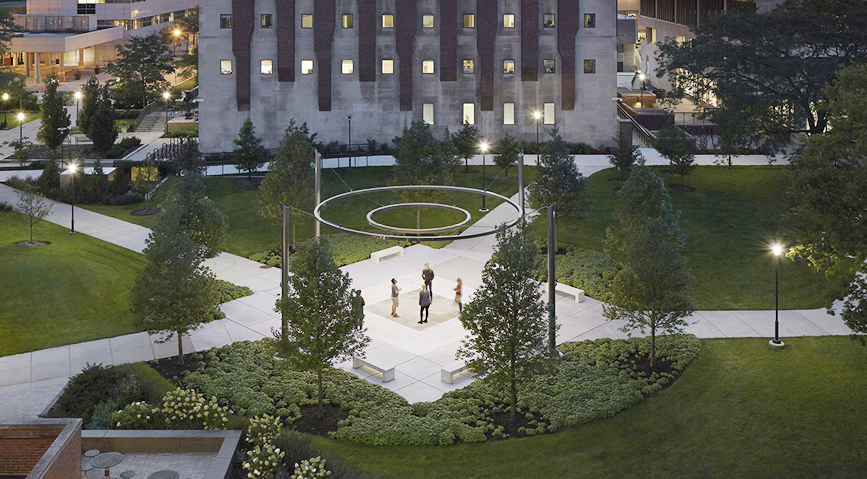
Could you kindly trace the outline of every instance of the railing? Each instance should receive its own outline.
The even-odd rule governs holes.
[[[89,16],[84,15],[72,16],[38,15],[13,15],[14,23],[26,32],[78,31],[89,31]]]
[[[652,133],[639,123],[633,112],[630,111],[619,102],[617,102],[617,108],[618,118],[632,121],[634,134],[637,136],[641,144],[646,147],[651,147],[656,137]]]
[[[152,113],[159,110],[161,106],[164,106],[164,104],[157,101],[153,101],[142,110],[136,119],[132,130],[133,132],[137,131],[139,126],[146,117]]]
[[[697,118],[698,113],[692,112],[674,112],[675,123],[683,125],[695,125],[710,126],[714,124],[704,119]]]

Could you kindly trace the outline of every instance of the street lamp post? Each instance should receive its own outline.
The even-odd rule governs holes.
[[[768,342],[772,347],[780,349],[784,348],[785,345],[779,338],[779,265],[780,257],[784,250],[784,246],[780,244],[776,243],[769,245],[775,258],[775,292],[776,290],[775,299],[775,334],[773,339]]]
[[[25,116],[23,112],[19,112],[17,116],[19,123],[19,130],[20,136],[18,141],[23,142],[23,121]]]
[[[76,124],[77,126],[77,122],[79,113],[79,104],[82,97],[82,95],[80,91],[78,91],[74,93],[74,97],[76,101]]]
[[[483,154],[483,170],[482,168],[483,176],[483,191],[487,192],[486,191],[486,177],[485,172],[486,154],[488,147],[488,143],[483,141],[480,145],[480,148]],[[482,194],[482,206],[479,211],[482,212],[487,212],[486,204],[485,200],[487,195]]]
[[[534,111],[533,115],[536,121],[536,149],[537,155],[539,152],[539,124],[542,116],[540,111]]]
[[[3,93],[2,98],[3,98],[4,118],[3,125],[4,129],[8,129],[7,116],[8,111],[7,108],[7,102],[9,98],[9,94],[7,93]]]
[[[352,168],[351,159],[351,123],[352,117],[350,114],[348,117],[348,140],[347,151],[349,164],[349,168]]]
[[[168,135],[169,131],[168,127],[169,115],[168,104],[170,97],[170,92],[167,91],[163,93],[163,97],[165,101],[165,134]]]
[[[644,108],[643,101],[643,92],[645,89],[645,82],[646,76],[643,72],[639,74],[640,86],[640,108]]]
[[[75,186],[74,179],[77,168],[77,164],[73,163],[70,163],[69,168],[71,179],[72,194],[71,201],[71,227],[70,234],[72,235],[76,233],[74,227],[74,210],[75,190]]]
[[[61,133],[61,164],[65,163],[65,159],[64,146],[65,140],[64,133],[68,131],[70,129],[67,127],[60,127],[56,129]]]

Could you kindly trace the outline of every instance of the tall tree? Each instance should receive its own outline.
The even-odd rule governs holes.
[[[40,195],[34,186],[28,184],[22,189],[16,191],[18,198],[16,209],[22,213],[21,219],[29,226],[30,236],[30,243],[33,243],[33,226],[43,220],[51,211],[53,205]]]
[[[537,169],[537,178],[535,182],[529,185],[529,200],[532,207],[537,209],[556,202],[557,211],[561,214],[572,216],[578,216],[586,207],[586,196],[584,190],[587,181],[580,172],[568,151],[568,146],[559,133],[559,128],[554,128],[550,134],[552,139],[543,146]]]
[[[621,181],[625,179],[625,175],[629,173],[634,165],[644,161],[643,155],[639,150],[639,146],[633,144],[631,139],[618,134],[617,144],[608,156],[610,162],[619,173]]]
[[[502,229],[497,233],[498,249],[484,268],[481,287],[476,291],[471,301],[465,305],[459,318],[464,328],[469,334],[458,350],[457,357],[468,361],[469,370],[509,392],[510,410],[513,423],[515,418],[518,390],[547,353],[548,320],[545,314],[546,306],[542,300],[538,282],[532,279],[534,271],[540,267],[541,257],[538,249],[532,242],[524,240],[523,235]]]
[[[91,122],[97,113],[100,99],[100,84],[95,74],[89,80],[82,85],[81,90],[81,102],[76,121],[77,125],[81,131],[86,135],[91,131]]]
[[[775,145],[788,142],[790,133],[801,132],[812,134],[824,132],[827,124],[827,112],[818,107],[827,99],[821,89],[833,80],[837,68],[867,59],[867,3],[862,0],[790,0],[768,13],[757,13],[752,9],[731,9],[726,13],[713,17],[694,30],[695,40],[679,43],[676,38],[669,38],[659,46],[657,76],[668,74],[675,88],[668,95],[678,99],[688,94],[701,99],[709,94],[717,98],[722,106],[706,111],[705,117],[717,125],[737,129],[744,138],[751,137]]]
[[[249,116],[243,124],[239,131],[238,138],[234,142],[237,147],[233,152],[233,161],[240,171],[246,171],[248,175],[248,179],[252,179],[252,173],[258,170],[265,162],[265,149],[262,143],[262,139],[256,135],[255,128]]]
[[[206,185],[199,176],[191,175],[183,178],[162,204],[163,212],[154,221],[154,228],[174,228],[177,233],[189,238],[202,248],[201,254],[205,258],[211,258],[217,256],[222,250],[222,246],[229,230],[224,216],[215,205],[205,194]]]
[[[662,156],[668,160],[670,164],[681,177],[682,182],[684,177],[694,167],[695,155],[696,150],[694,141],[686,136],[683,131],[675,127],[667,127],[660,131],[654,144],[655,148]]]
[[[202,155],[199,149],[198,142],[195,138],[187,138],[181,137],[179,143],[179,150],[174,159],[174,166],[176,171],[183,176],[189,176],[191,175],[200,176],[204,174],[205,167],[202,163]]]
[[[16,34],[22,30],[19,26],[15,24],[15,19],[8,8],[0,9],[0,53],[5,53],[9,51],[9,44],[11,40]]]
[[[58,82],[52,73],[47,79],[41,107],[41,125],[36,138],[51,149],[56,150],[66,138],[69,132],[68,128],[71,123],[70,116],[64,106],[64,101],[62,96],[57,90]],[[60,128],[67,128],[64,130],[57,130]]]
[[[148,99],[153,97],[159,92],[168,89],[171,85],[164,77],[175,70],[172,64],[173,56],[158,31],[146,36],[131,36],[124,44],[116,46],[117,52],[117,59],[107,67],[106,71],[118,79],[118,85],[121,89],[131,87],[135,94],[139,94],[142,106],[148,104]]]
[[[328,368],[335,363],[363,353],[364,348],[370,341],[362,327],[364,315],[359,298],[360,292],[351,288],[351,280],[348,274],[341,271],[334,262],[325,242],[320,239],[302,242],[297,253],[292,255],[289,266],[294,274],[289,277],[288,296],[277,301],[277,309],[287,320],[285,331],[275,331],[277,353],[298,368],[315,372],[317,376],[317,401],[321,415],[323,395],[323,376]]]
[[[94,74],[82,88],[82,101],[81,108],[78,114],[77,123],[82,132],[92,140],[96,151],[104,153],[111,149],[118,136],[118,130],[115,124],[115,110],[112,103],[110,88],[106,85],[101,85]]]
[[[280,218],[281,212],[280,203],[302,210],[308,210],[313,206],[314,174],[312,163],[314,161],[315,151],[309,139],[309,133],[306,123],[298,127],[292,119],[279,146],[276,154],[269,166],[269,170],[259,188],[259,214],[265,218],[272,219]],[[289,213],[292,225],[292,246],[296,248],[296,224],[303,214],[294,208]]]
[[[194,46],[191,51],[187,52],[174,62],[174,66],[178,73],[178,76],[183,80],[195,79],[195,83],[198,84],[198,46]]]
[[[830,100],[824,108],[832,128],[824,135],[811,136],[803,153],[794,157],[790,178],[790,192],[794,205],[794,214],[799,219],[798,244],[791,248],[790,256],[808,259],[812,267],[822,272],[838,286],[836,299],[842,300],[841,318],[854,333],[867,334],[867,222],[867,155],[867,80],[867,64],[863,63],[840,71],[835,83],[824,90]]]
[[[452,143],[456,151],[458,157],[465,160],[465,172],[469,172],[468,160],[474,157],[477,153],[479,149],[480,136],[480,132],[478,128],[464,121],[462,128],[454,133],[451,138]]]
[[[498,140],[494,146],[494,163],[505,171],[506,176],[508,177],[508,168],[516,164],[521,151],[520,144],[516,138],[508,134],[507,134]]]
[[[655,339],[658,332],[675,333],[682,332],[695,307],[687,289],[692,277],[686,270],[684,258],[681,254],[685,241],[663,181],[642,165],[634,167],[621,193],[626,202],[616,212],[617,222],[606,230],[606,252],[619,261],[623,267],[614,277],[612,305],[603,305],[603,315],[609,320],[627,321],[621,330],[628,333],[637,328],[643,334],[649,331],[651,336],[650,366],[655,366]]]

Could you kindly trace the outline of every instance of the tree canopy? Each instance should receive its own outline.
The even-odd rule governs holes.
[[[106,67],[106,71],[117,78],[117,85],[120,90],[121,97],[138,96],[141,102],[142,107],[148,103],[148,99],[156,96],[158,92],[166,90],[172,85],[165,79],[165,75],[174,71],[172,64],[172,55],[159,32],[155,32],[146,36],[130,36],[124,44],[116,46],[117,52],[117,59]]]
[[[82,87],[82,94],[81,107],[78,114],[77,124],[83,133],[92,140],[95,150],[104,153],[111,149],[118,136],[118,130],[115,124],[115,112],[112,102],[110,90],[107,85],[101,85],[94,74]]]
[[[631,138],[625,137],[619,135],[617,141],[617,145],[613,148],[608,156],[609,161],[620,174],[620,179],[624,180],[626,175],[630,172],[632,167],[636,164],[644,161],[643,155],[639,150],[639,146],[633,144]]]
[[[654,144],[655,149],[665,158],[666,158],[677,173],[681,175],[681,180],[694,166],[696,146],[695,141],[687,137],[681,129],[674,127],[667,127],[660,131]]]
[[[52,73],[47,79],[41,107],[41,125],[37,135],[37,139],[50,149],[55,150],[59,147],[69,134],[68,128],[71,123],[70,115],[64,107],[64,103],[62,95],[57,90],[58,86],[58,82]]]
[[[460,130],[456,131],[451,137],[451,141],[458,157],[465,160],[465,171],[469,171],[468,160],[474,157],[479,152],[479,144],[481,136],[478,128],[466,122],[465,122]]]
[[[528,186],[531,207],[538,209],[555,202],[557,210],[560,214],[575,216],[580,215],[586,207],[586,196],[584,190],[587,181],[579,171],[572,157],[569,153],[567,144],[559,133],[559,129],[555,127],[550,133],[551,139],[543,146],[537,167],[537,180]]]
[[[22,214],[19,218],[29,227],[30,237],[30,243],[33,243],[33,229],[34,225],[40,222],[50,214],[53,204],[40,194],[35,186],[27,184],[22,190],[16,190],[18,201],[15,206]]]
[[[493,148],[494,156],[494,163],[505,171],[506,176],[508,176],[508,168],[516,164],[521,151],[520,144],[516,138],[508,134],[507,134],[497,140]]]
[[[262,139],[256,135],[255,128],[249,116],[240,128],[237,139],[233,140],[235,145],[237,145],[233,152],[233,161],[240,171],[246,171],[248,175],[248,179],[252,179],[252,173],[258,170],[265,162],[265,149],[262,143]]]
[[[211,258],[217,256],[222,250],[222,245],[227,235],[228,227],[225,218],[219,210],[205,194],[206,185],[199,176],[185,176],[169,194],[162,205],[163,211],[154,221],[154,228],[159,230],[171,228],[177,233],[190,239],[201,248],[201,254],[203,258]]]

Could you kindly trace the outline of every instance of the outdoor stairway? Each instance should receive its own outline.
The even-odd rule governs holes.
[[[165,111],[158,111],[151,114],[144,118],[144,119],[136,130],[138,132],[161,132],[165,130]]]

